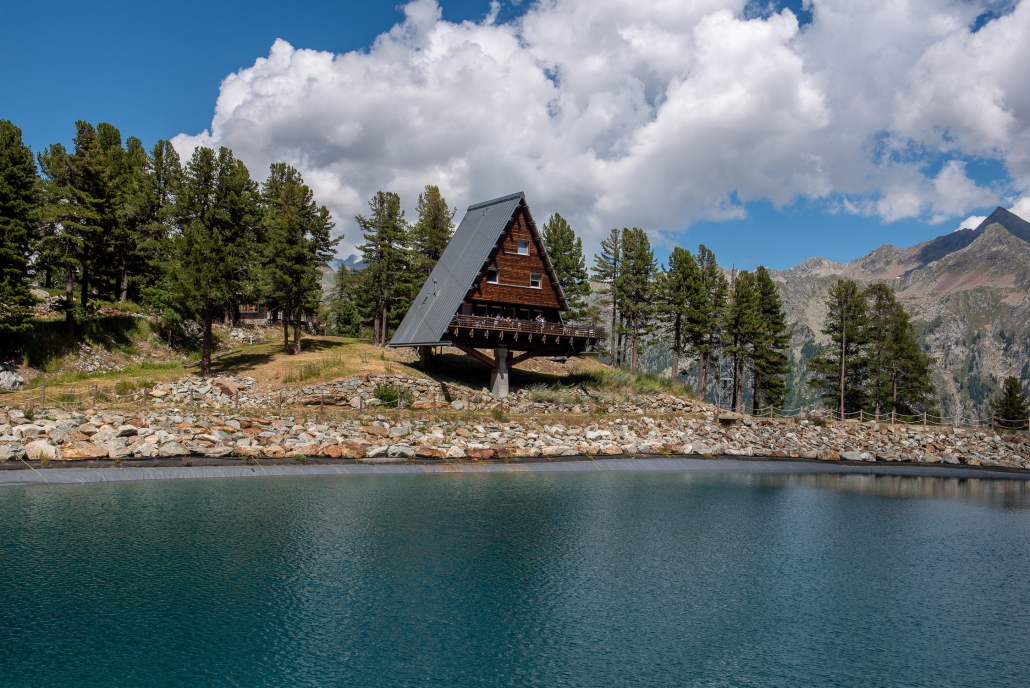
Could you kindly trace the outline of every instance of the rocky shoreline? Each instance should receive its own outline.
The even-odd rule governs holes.
[[[708,404],[666,394],[646,395],[620,404],[560,403],[536,401],[528,394],[502,405],[477,392],[458,398],[439,383],[411,378],[416,392],[408,409],[385,412],[363,398],[392,376],[366,376],[297,391],[290,400],[302,408],[285,409],[282,416],[252,406],[234,410],[238,394],[224,382],[208,381],[199,389],[227,410],[186,406],[182,397],[132,411],[121,409],[72,410],[34,407],[27,410],[5,407],[0,410],[0,462],[34,461],[41,465],[81,465],[72,462],[163,460],[187,462],[194,458],[249,460],[353,460],[368,463],[509,461],[580,456],[595,457],[658,455],[795,458],[826,461],[926,463],[1030,469],[1030,436],[1024,433],[1002,435],[986,429],[825,420],[815,417],[785,419],[756,418],[725,413]]]

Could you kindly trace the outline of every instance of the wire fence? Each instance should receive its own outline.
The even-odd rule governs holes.
[[[872,422],[913,425],[924,425],[1021,430],[1030,429],[1030,419],[1003,419],[996,416],[942,416],[928,413],[916,414],[902,414],[892,411],[888,413],[870,414],[863,411],[841,413],[812,406],[805,406],[792,409],[785,409],[767,406],[755,409],[751,416],[756,417],[781,418],[792,418],[803,417],[813,413],[818,413],[826,420],[856,420],[860,422]]]

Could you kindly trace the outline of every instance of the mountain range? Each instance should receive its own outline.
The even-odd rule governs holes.
[[[862,286],[875,282],[889,283],[912,317],[920,343],[933,359],[933,382],[938,393],[942,415],[971,417],[983,412],[987,400],[995,393],[1005,376],[1017,375],[1025,387],[1030,385],[1030,223],[1000,206],[975,229],[962,229],[906,249],[885,245],[849,263],[838,263],[815,256],[790,269],[772,273],[781,293],[788,321],[793,324],[790,408],[814,403],[814,393],[805,383],[809,376],[803,364],[829,341],[821,332],[827,309],[825,303],[828,286],[839,278],[853,279]]]

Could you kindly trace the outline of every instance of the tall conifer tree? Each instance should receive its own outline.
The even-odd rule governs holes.
[[[933,406],[932,397],[933,389],[929,372],[930,360],[919,348],[914,329],[907,314],[891,289],[886,284],[878,283],[869,286],[863,294],[868,304],[868,315],[865,333],[867,370],[864,393],[864,407],[877,419],[884,413],[913,414],[917,408],[924,410]]]
[[[40,200],[37,172],[30,149],[23,143],[20,129],[7,120],[0,120],[0,351],[12,348],[13,341],[11,335],[24,329],[24,319],[31,311],[32,299],[28,289],[30,243],[37,216]]]
[[[759,306],[758,318],[760,331],[755,347],[752,398],[752,415],[758,414],[762,408],[781,408],[787,393],[786,378],[789,368],[789,361],[786,354],[790,344],[790,335],[778,290],[768,270],[763,266],[759,266],[755,274]]]
[[[416,208],[419,220],[411,227],[410,236],[411,247],[415,254],[418,269],[421,274],[420,287],[435,266],[453,235],[454,227],[453,219],[457,210],[451,210],[441,194],[438,186],[428,184],[419,196]]]
[[[258,188],[244,165],[224,146],[216,153],[211,149],[198,146],[187,166],[177,202],[177,221],[179,230],[174,239],[172,259],[168,276],[171,291],[184,314],[197,319],[202,323],[202,345],[201,374],[210,375],[213,344],[212,325],[216,313],[234,298],[251,280],[256,263],[255,241],[258,218]]]
[[[332,257],[340,238],[331,239],[331,230],[335,226],[326,207],[317,205],[311,192],[296,169],[284,163],[273,163],[261,194],[262,209],[260,227],[263,252],[261,273],[263,295],[267,306],[283,312],[284,348],[289,354],[299,354],[301,350],[301,324],[303,315],[310,316],[316,312],[320,299],[322,270]],[[293,345],[289,342],[288,327],[291,320],[294,328]]]
[[[570,309],[564,317],[569,321],[575,322],[590,319],[591,313],[586,300],[592,293],[583,252],[582,239],[576,236],[571,226],[560,214],[554,213],[543,226],[542,239],[549,258]]]
[[[862,403],[862,390],[866,373],[865,349],[867,329],[867,304],[855,281],[842,279],[830,286],[826,304],[828,311],[822,332],[830,337],[832,346],[819,354],[809,362],[809,367],[817,374],[809,384],[821,390],[824,399],[833,402],[839,419],[843,420],[847,413],[858,412]]]
[[[370,214],[367,218],[359,215],[355,218],[363,233],[365,243],[358,247],[367,266],[361,273],[362,289],[361,296],[370,312],[373,325],[373,345],[383,347],[387,345],[390,320],[400,311],[406,310],[413,296],[411,287],[410,272],[412,257],[408,244],[408,229],[397,193],[378,191],[369,202]]]
[[[689,251],[675,246],[669,258],[669,268],[660,274],[657,291],[659,295],[657,300],[659,315],[668,329],[671,342],[670,350],[672,355],[671,375],[673,379],[677,379],[681,371],[681,364],[686,352],[696,344],[696,339],[693,335],[695,328],[707,306],[707,297],[702,284],[700,270],[695,259]]]
[[[629,366],[632,371],[637,371],[640,342],[641,338],[649,331],[653,309],[653,283],[656,270],[656,262],[646,233],[639,228],[623,229],[622,236],[622,258],[617,287],[619,302],[619,309],[626,323],[629,349]]]
[[[732,408],[736,411],[743,411],[743,392],[745,372],[754,362],[759,341],[761,337],[761,322],[759,316],[761,307],[760,294],[754,274],[744,270],[733,279],[732,296],[726,314],[725,331],[728,339],[725,348],[733,360]]]
[[[696,258],[701,276],[702,286],[706,296],[703,308],[699,309],[697,320],[693,325],[691,333],[694,348],[698,355],[699,368],[697,393],[701,400],[705,397],[712,358],[721,345],[721,329],[729,291],[729,284],[717,263],[715,254],[704,245],[699,245]]]
[[[613,365],[619,365],[616,328],[619,316],[618,284],[622,262],[622,236],[618,229],[612,229],[608,237],[601,242],[601,252],[595,255],[595,264],[592,269],[595,278],[602,286],[599,293],[610,309],[609,323],[610,327],[609,338],[610,336],[609,352]]]

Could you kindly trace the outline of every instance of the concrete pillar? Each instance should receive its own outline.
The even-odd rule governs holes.
[[[508,378],[507,357],[508,351],[506,347],[499,347],[494,350],[494,356],[497,366],[491,370],[491,393],[494,398],[499,399],[507,398],[509,390]]]
[[[424,370],[429,370],[432,366],[432,347],[428,346],[420,346],[418,349],[420,367]]]

